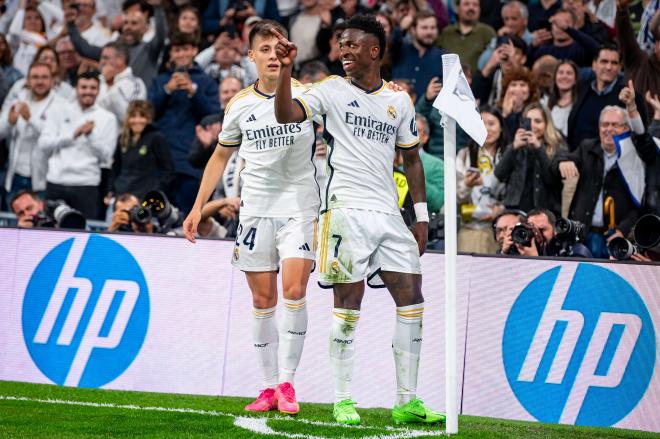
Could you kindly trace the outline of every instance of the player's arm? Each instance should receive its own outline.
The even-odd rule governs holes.
[[[217,144],[214,151],[205,168],[198,193],[194,204],[190,213],[183,224],[184,235],[188,240],[194,243],[198,225],[201,219],[201,213],[203,205],[207,202],[217,185],[225,170],[227,163],[235,149],[231,147],[227,147]]]
[[[289,41],[275,29],[271,29],[272,34],[279,39],[276,48],[277,56],[282,66],[279,74],[274,106],[276,120],[280,123],[292,123],[304,121],[307,116],[300,105],[295,101],[292,100],[291,78],[293,63],[297,54],[297,49],[295,45]]]
[[[402,149],[404,165],[409,191],[413,201],[417,220],[413,228],[413,233],[418,244],[421,256],[425,251],[428,238],[428,224],[429,218],[426,200],[425,181],[424,171],[422,162],[419,156],[418,147]]]

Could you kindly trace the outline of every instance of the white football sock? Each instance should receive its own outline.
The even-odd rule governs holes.
[[[335,384],[335,401],[337,402],[351,398],[350,387],[353,370],[353,361],[355,349],[354,337],[355,331],[359,318],[359,310],[353,310],[338,308],[334,308],[331,328],[329,340],[330,342],[330,353],[331,363]]]
[[[261,309],[253,308],[253,343],[257,353],[257,357],[262,373],[262,379],[264,388],[275,388],[278,383],[278,360],[277,356],[278,350],[278,333],[276,325],[275,314],[276,307],[265,309]]]
[[[280,367],[279,380],[280,383],[289,382],[293,384],[295,372],[301,358],[308,324],[308,317],[306,305],[306,297],[296,300],[284,299],[284,309],[280,324],[280,330],[279,363]]]
[[[417,383],[419,362],[422,340],[422,322],[424,303],[401,307],[397,307],[397,317],[393,342],[393,350],[396,370],[397,392],[397,405],[399,406],[404,404],[415,398]]]

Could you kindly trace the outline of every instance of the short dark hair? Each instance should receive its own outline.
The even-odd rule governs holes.
[[[527,221],[527,214],[523,211],[515,209],[506,209],[494,218],[492,222],[492,227],[493,237],[496,239],[495,233],[496,229],[496,225],[499,220],[500,219],[505,216],[516,216],[519,222],[523,223]]]
[[[124,202],[128,201],[133,197],[134,197],[138,200],[138,204],[140,203],[140,199],[135,194],[128,192],[125,193],[123,193],[116,196],[114,201],[113,204],[113,211],[116,211],[117,206],[116,208],[118,202]]]
[[[126,66],[130,64],[130,51],[128,47],[124,44],[118,41],[114,41],[106,44],[103,48],[110,48],[114,50],[118,54],[124,58]]]
[[[437,18],[434,12],[433,12],[429,10],[421,10],[416,13],[414,17],[411,25],[413,28],[417,25],[419,21],[429,18],[434,18],[436,21],[436,25],[437,23]]]
[[[30,190],[24,189],[18,192],[14,195],[12,197],[9,206],[14,214],[13,204],[21,197],[25,195],[28,195],[36,201],[40,201],[41,199],[37,194],[36,192]]]
[[[81,79],[85,79],[87,80],[91,79],[96,81],[100,84],[99,72],[94,70],[88,70],[78,74],[77,79],[77,84]]]
[[[254,40],[258,35],[264,38],[274,36],[271,31],[273,29],[277,30],[281,35],[288,39],[288,32],[284,26],[278,22],[271,20],[260,20],[253,26],[248,35],[249,47],[253,49]]]
[[[539,207],[533,209],[527,213],[527,218],[534,216],[543,215],[545,215],[548,219],[548,221],[554,230],[556,222],[557,219],[555,214],[551,211],[545,208]]]
[[[194,34],[186,33],[176,31],[171,35],[170,40],[170,47],[175,47],[188,46],[197,47],[199,42]]]
[[[620,48],[617,44],[608,42],[601,45],[594,59],[598,59],[602,51],[613,51],[617,53],[618,54],[620,61],[621,59],[621,52]]]
[[[386,47],[386,38],[384,29],[380,23],[376,19],[374,15],[370,14],[355,14],[346,24],[346,29],[357,29],[374,36],[378,39],[379,45],[379,55],[382,60],[384,56]]]
[[[149,17],[153,16],[154,11],[153,7],[145,0],[124,0],[121,7],[123,12],[127,11],[130,8],[136,5],[138,5],[141,12],[145,13]]]

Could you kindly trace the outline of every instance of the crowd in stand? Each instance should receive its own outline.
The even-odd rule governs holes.
[[[607,257],[607,243],[617,237],[630,237],[637,219],[646,214],[660,215],[660,0],[500,0],[123,0],[0,0],[0,210],[14,211],[21,227],[30,227],[44,200],[62,200],[88,218],[107,221],[109,230],[152,231],[132,223],[130,212],[150,191],[159,190],[182,212],[188,212],[193,204],[202,173],[222,129],[223,111],[233,96],[256,80],[256,70],[248,55],[247,34],[260,19],[273,19],[285,24],[298,50],[296,73],[302,84],[314,83],[329,75],[343,75],[339,42],[346,20],[358,13],[373,13],[384,28],[389,42],[381,67],[382,77],[401,86],[415,102],[429,209],[442,217],[444,173],[444,137],[440,114],[432,105],[442,88],[442,53],[458,53],[488,132],[484,146],[477,145],[459,128],[457,134],[457,174],[460,220],[459,251],[483,253],[553,254],[540,247],[552,241],[555,222],[562,218],[583,223],[584,256]],[[242,159],[235,152],[211,201],[205,208],[200,233],[210,237],[231,237],[239,215]],[[547,233],[528,247],[511,242],[511,229],[521,221]],[[315,153],[320,187],[324,187],[326,147],[320,126]],[[652,254],[637,254],[638,261],[656,257]],[[405,206],[405,177],[400,201]]]

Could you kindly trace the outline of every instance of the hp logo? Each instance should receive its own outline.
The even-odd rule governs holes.
[[[84,387],[100,387],[120,376],[136,357],[145,339],[149,318],[149,299],[146,281],[138,263],[124,247],[112,240],[98,235],[83,235],[63,242],[51,250],[43,259],[32,274],[25,293],[22,311],[23,336],[30,355],[39,369],[55,384]]]
[[[556,267],[545,272],[532,281],[522,292],[512,307],[505,326],[502,345],[505,371],[510,386],[519,401],[530,414],[540,421],[545,422],[595,426],[612,426],[625,417],[643,397],[653,375],[656,355],[655,330],[645,304],[630,284],[614,272],[598,266],[582,263],[575,266]]]

